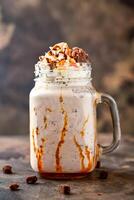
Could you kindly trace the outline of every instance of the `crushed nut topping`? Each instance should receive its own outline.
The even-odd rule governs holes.
[[[50,47],[50,50],[44,55],[43,55],[39,57],[39,61],[44,63],[45,64],[50,66],[50,69],[54,69],[56,68],[60,69],[64,69],[67,67],[65,66],[77,67],[77,63],[90,63],[88,55],[83,49],[76,47],[70,48],[67,43],[63,42],[59,43],[54,45],[55,46]]]
[[[83,49],[76,47],[75,46],[72,50],[72,56],[76,61],[77,62],[83,62],[87,61],[88,57],[88,55]]]

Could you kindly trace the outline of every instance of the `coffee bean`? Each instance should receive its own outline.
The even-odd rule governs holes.
[[[98,196],[100,196],[104,193],[97,193]]]
[[[134,88],[134,81],[130,79],[127,79],[123,80],[123,81],[121,85],[121,89],[124,90],[129,90],[133,88]]]
[[[133,106],[134,106],[134,94],[129,94],[127,98],[127,101],[128,105]]]
[[[12,167],[9,165],[5,165],[3,168],[3,173],[8,174],[12,174]]]
[[[15,191],[17,191],[19,189],[19,185],[15,183],[13,184],[12,184],[9,186],[10,190]]]
[[[62,194],[69,195],[70,193],[70,186],[68,185],[61,184],[63,185],[59,185],[59,192]]]
[[[107,179],[108,177],[108,172],[104,170],[100,171],[99,175],[99,179]]]
[[[26,178],[26,183],[29,184],[35,184],[37,181],[37,177],[35,176],[30,176]]]

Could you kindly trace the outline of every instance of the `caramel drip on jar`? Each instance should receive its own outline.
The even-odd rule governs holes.
[[[63,97],[62,94],[59,98],[60,103],[63,103]]]
[[[68,120],[67,112],[64,110],[63,103],[63,97],[61,96],[60,95],[59,99],[61,106],[61,111],[64,116],[64,122],[63,127],[61,131],[61,134],[60,139],[58,143],[55,155],[56,159],[56,171],[58,172],[62,172],[62,167],[60,161],[60,150],[62,146],[64,143],[67,130]]]
[[[46,129],[48,125],[48,123],[47,120],[48,122],[47,116],[44,116],[44,128]],[[52,112],[52,109],[49,107],[48,107],[45,109],[47,113],[48,111],[49,113]]]
[[[52,112],[52,109],[48,107],[47,109],[46,107],[46,111],[51,112]]]
[[[48,117],[44,116],[44,128],[46,129],[48,124],[47,123],[47,118]]]
[[[88,121],[89,117],[89,115],[86,120],[85,120],[83,124],[82,129],[80,132],[81,136],[83,137],[85,134],[85,127]]]
[[[39,135],[39,129],[38,126],[35,130],[36,135]]]
[[[92,165],[91,154],[88,148],[88,146],[85,146],[85,153],[87,157],[88,161],[88,165],[86,169],[87,173],[88,172],[92,169]]]
[[[43,144],[39,146],[41,147],[39,147],[36,155],[38,162],[38,166],[39,172],[43,172],[43,162],[42,158],[43,154],[43,145]]]
[[[74,142],[79,152],[81,164],[81,171],[85,171],[84,158],[84,157],[81,146],[79,145],[77,141],[75,135],[74,137]]]
[[[32,131],[32,136],[33,144],[34,152],[36,152],[36,147],[34,137],[34,128]]]
[[[32,132],[33,146],[34,150],[37,160],[37,164],[39,172],[43,172],[43,162],[42,158],[44,153],[44,149],[43,149],[45,141],[45,139],[43,138],[41,138],[41,145],[38,147],[36,146],[35,141],[35,132],[37,136],[37,133],[36,133],[38,129],[38,135],[39,133],[39,129],[37,128],[34,130],[33,128]]]

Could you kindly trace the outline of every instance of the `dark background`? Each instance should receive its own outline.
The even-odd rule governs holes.
[[[93,69],[92,73],[94,85],[98,91],[107,92],[115,98],[119,107],[122,130],[123,134],[132,134],[134,131],[133,121],[134,105],[134,0],[128,0],[69,0],[68,1],[62,0],[0,0],[0,134],[8,135],[11,134],[28,134],[28,96],[30,91],[33,86],[34,68],[34,64],[38,61],[38,56],[43,54],[48,48],[51,45],[58,42],[64,41],[68,42],[70,46],[78,46],[87,50],[93,62]],[[105,112],[99,116],[99,126],[100,130],[106,132],[111,130],[111,126],[110,117],[106,108],[103,108]]]

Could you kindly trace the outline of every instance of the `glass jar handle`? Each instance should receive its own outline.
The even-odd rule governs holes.
[[[102,153],[104,154],[109,153],[111,152],[119,146],[119,144],[121,137],[120,123],[118,110],[117,105],[114,99],[109,95],[108,94],[100,93],[101,102],[99,103],[106,103],[109,107],[112,119],[113,125],[113,138],[112,143],[108,146],[99,145],[102,147]]]

